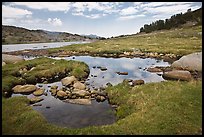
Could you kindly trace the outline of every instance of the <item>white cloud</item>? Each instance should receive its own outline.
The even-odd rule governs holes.
[[[28,15],[32,15],[32,12],[27,10],[16,8],[8,6],[2,5],[2,17],[5,18],[20,18],[24,17]]]
[[[20,19],[22,20],[26,18],[30,18],[32,14],[32,12],[30,11],[18,8],[10,7],[11,6],[2,5],[2,24],[7,25],[11,25],[16,22],[16,21]]]
[[[173,5],[169,6],[155,7],[146,7],[143,9],[150,13],[154,13],[165,14],[171,14],[171,15],[183,12],[186,12],[187,10],[188,9],[192,6],[186,4],[182,5]]]
[[[72,15],[80,16],[84,16],[83,12],[79,11],[81,12],[73,12]]]
[[[120,13],[120,15],[129,15],[134,14],[138,12],[138,10],[137,10],[133,7],[127,7],[129,8],[122,9]]]
[[[76,2],[72,4],[71,7],[73,7],[75,12],[82,12],[86,10],[87,9],[86,5],[88,5],[84,2]]]
[[[128,20],[133,19],[139,17],[135,15],[131,15],[129,16],[121,16],[116,20]]]
[[[135,15],[138,17],[145,17],[147,15],[141,14],[139,15]]]
[[[19,5],[26,6],[26,7],[34,9],[46,9],[50,11],[63,11],[67,12],[70,8],[70,4],[72,3],[68,2],[15,2],[12,4]]]
[[[49,17],[47,21],[49,21],[47,22],[53,25],[54,26],[62,26],[62,21],[60,19],[56,18],[52,19],[50,18]]]
[[[141,14],[136,14],[138,15],[133,15],[121,16],[116,19],[118,20],[131,20],[132,19],[145,17],[147,15]]]
[[[94,14],[90,15],[86,15],[84,16],[88,18],[95,19],[99,18],[103,15],[98,14]]]
[[[72,9],[72,15],[81,16],[92,19],[97,19],[112,13],[116,11],[112,3],[106,2],[76,2],[71,5]],[[94,14],[93,12],[94,10]]]
[[[76,2],[71,5],[71,6],[73,9],[74,13],[82,12],[86,12],[85,11],[90,13],[91,12],[95,11],[94,10],[99,12],[103,12],[100,14],[107,13],[105,14],[109,14],[120,11],[117,8],[117,6],[120,6],[118,5],[122,3],[106,2]]]
[[[150,2],[148,3],[144,3],[139,6],[144,7],[152,7],[165,6],[179,5],[192,4],[192,2]]]
[[[134,2],[133,1],[134,5],[139,5],[143,3],[144,2]]]

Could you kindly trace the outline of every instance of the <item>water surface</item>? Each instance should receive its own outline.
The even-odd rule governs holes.
[[[115,85],[121,83],[124,79],[128,79],[137,80],[141,79],[145,81],[145,83],[153,82],[157,82],[164,81],[164,80],[161,75],[157,75],[162,73],[152,73],[147,71],[147,68],[152,67],[159,66],[163,67],[170,66],[170,63],[166,62],[162,60],[157,60],[153,58],[144,58],[146,59],[138,58],[124,58],[126,57],[120,58],[107,58],[101,57],[81,56],[72,56],[70,57],[65,57],[61,58],[57,57],[53,58],[55,59],[76,60],[85,62],[89,67],[90,71],[90,72],[89,76],[85,83],[89,83],[89,87],[92,88],[96,88],[105,87],[107,83],[112,83],[110,84]],[[128,75],[119,75],[115,72],[128,72]],[[106,67],[107,69],[106,71],[102,71],[101,69],[96,67]]]
[[[9,52],[22,50],[29,49],[34,49],[32,50],[39,49],[45,49],[52,48],[61,47],[74,44],[80,44],[89,43],[92,41],[74,41],[72,42],[58,42],[44,43],[40,43],[24,44],[16,44],[2,45],[2,52]]]

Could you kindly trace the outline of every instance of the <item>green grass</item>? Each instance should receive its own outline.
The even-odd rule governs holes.
[[[192,81],[188,82],[178,81],[166,81],[159,83],[150,83],[134,87],[130,87],[127,83],[122,83],[107,89],[110,98],[110,102],[114,103],[119,105],[116,112],[118,120],[117,122],[111,125],[97,126],[99,127],[94,126],[90,127],[75,129],[58,127],[54,125],[48,124],[43,116],[32,109],[28,104],[28,100],[24,97],[15,97],[7,99],[2,98],[2,128],[3,134],[109,134],[113,135],[117,134],[121,134],[125,135],[130,134],[162,134],[166,135],[173,134],[202,134],[202,81]]]
[[[33,60],[29,60],[21,62],[14,64],[8,64],[2,67],[2,90],[3,94],[6,92],[11,92],[12,87],[13,87],[18,84],[23,84],[27,83],[31,84],[35,84],[40,81],[43,77],[49,80],[56,81],[54,77],[57,75],[60,77],[57,79],[60,80],[59,78],[63,78],[64,77],[73,75],[79,80],[85,79],[89,74],[89,69],[88,65],[82,62],[76,61],[56,60],[48,58],[37,58]],[[19,70],[27,67],[28,71],[23,74],[19,74]],[[35,69],[31,70],[29,70],[33,67],[35,67]]]
[[[48,49],[48,50],[50,54],[54,53],[59,52],[59,50],[63,50],[68,52],[71,51],[75,51],[83,53],[85,52],[90,53],[101,53],[99,54],[108,53],[114,53],[119,54],[124,52],[125,51],[134,51],[134,49],[138,49],[143,52],[151,52],[164,53],[164,54],[168,53],[172,53],[180,56],[203,50],[202,49],[202,33],[201,35],[198,33],[202,32],[202,26],[192,26],[194,27],[189,27],[177,29],[167,30],[158,31],[146,34],[136,35],[127,36],[127,37],[116,38],[105,40],[101,40],[93,43],[83,44],[78,44],[57,48]]]

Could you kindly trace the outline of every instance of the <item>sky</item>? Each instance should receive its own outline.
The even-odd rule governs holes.
[[[123,35],[133,34],[137,33],[144,24],[149,24],[156,20],[169,18],[173,15],[181,13],[185,13],[189,8],[192,11],[198,9],[202,6],[202,2],[6,2],[2,4],[2,25],[8,25],[22,27],[33,30],[40,29],[51,31],[64,32],[75,34],[93,34],[104,37],[108,38],[109,37]]]

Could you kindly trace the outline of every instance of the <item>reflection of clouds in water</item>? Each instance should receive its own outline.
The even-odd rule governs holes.
[[[100,88],[98,87],[102,86],[104,87],[109,81],[112,85],[113,84],[117,83],[116,84],[118,83],[119,80],[119,82],[123,80],[122,78],[116,78],[116,76],[115,76],[111,73],[106,73],[102,74],[100,76],[91,78],[89,81],[89,83],[92,85],[90,86],[95,85],[93,86]],[[101,77],[105,76],[104,77],[104,78]]]
[[[129,61],[125,62],[121,62],[120,64],[120,68],[128,70],[132,70],[137,69],[137,66],[132,62],[127,62]]]
[[[163,80],[164,79],[156,74],[152,73],[151,73],[145,70],[146,71],[142,70],[153,66],[167,66],[171,65],[167,62],[163,62],[163,60],[161,60],[157,61],[156,59],[148,58],[143,59],[139,58],[131,58],[133,59],[127,58],[107,58],[101,57],[81,56],[75,56],[75,59],[72,59],[72,57],[67,57],[64,59],[73,60],[77,60],[82,61],[89,65],[90,71],[89,79],[90,78],[89,82],[96,87],[105,86],[105,84],[109,82],[114,85],[120,83],[125,79],[131,79],[135,80],[138,79],[142,79],[146,81],[144,82],[158,82]],[[100,66],[105,67],[108,69],[105,71],[101,71],[100,69],[96,68],[94,70],[93,66]],[[117,71],[124,72],[128,72],[128,75],[119,75],[115,73]],[[98,77],[91,77],[90,75],[95,75]]]
[[[164,80],[160,75],[159,77],[156,73],[154,74],[149,75],[149,77],[143,79],[146,83],[153,82],[157,82],[164,81]]]
[[[134,71],[133,74],[134,79],[136,78],[139,79],[137,78],[141,79],[143,76],[142,77],[143,71]]]
[[[99,76],[101,75],[101,71],[99,69],[95,69],[91,68],[90,71],[90,75],[94,75]]]

